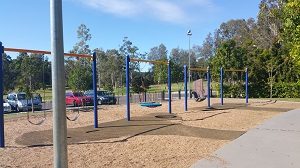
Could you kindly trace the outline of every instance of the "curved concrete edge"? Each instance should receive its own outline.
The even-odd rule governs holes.
[[[249,131],[240,137],[216,151],[213,155],[199,161],[190,167],[194,168],[284,168],[299,168],[300,166],[300,109],[296,109],[276,116],[264,122],[264,123]]]

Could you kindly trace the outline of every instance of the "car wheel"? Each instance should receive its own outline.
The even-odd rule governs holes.
[[[98,100],[97,104],[100,105],[102,105],[102,101],[100,100]]]
[[[22,111],[17,105],[16,108],[16,112],[22,112]]]
[[[73,101],[73,106],[76,107],[77,107],[77,105],[76,101]]]

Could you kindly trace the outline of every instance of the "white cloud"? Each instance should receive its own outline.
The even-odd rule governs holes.
[[[102,12],[109,13],[117,16],[133,18],[138,17],[148,17],[167,22],[183,24],[193,20],[190,11],[191,8],[194,8],[194,10],[201,10],[201,9],[205,10],[215,7],[211,0],[183,0],[185,1],[179,0],[77,0],[83,4],[98,10]]]
[[[121,16],[133,16],[138,14],[138,5],[133,2],[134,1],[126,0],[80,0],[82,3],[89,6],[107,13],[110,13]]]
[[[179,23],[185,22],[185,18],[187,18],[187,15],[181,7],[180,9],[180,6],[174,3],[168,2],[170,1],[156,0],[149,0],[145,1],[145,3],[150,9],[148,10],[153,12],[151,13],[158,18],[164,21],[170,22]]]

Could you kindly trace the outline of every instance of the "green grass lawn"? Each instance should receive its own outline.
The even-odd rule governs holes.
[[[168,91],[168,87],[167,84],[162,84],[158,85],[158,84],[156,85],[151,85],[147,91],[149,93],[155,93],[163,91],[163,90],[167,92]],[[184,86],[183,82],[179,83],[172,83],[171,87],[172,91],[172,92],[176,92],[180,90],[182,91],[184,90]],[[122,88],[118,88],[113,92],[117,95],[123,95],[121,94],[125,95],[126,91],[126,88],[124,87],[120,87]],[[192,83],[191,86],[192,88]]]
[[[38,90],[34,93],[37,93],[41,95],[42,97],[43,102],[45,99],[47,101],[52,100],[52,89],[51,88],[47,88],[44,92],[44,90]],[[7,97],[7,94],[6,94],[4,95],[3,96],[4,101]]]
[[[47,101],[52,100],[52,88],[48,88],[45,90],[37,90],[36,92],[40,94],[42,97],[43,102],[45,99]]]
[[[167,92],[168,90],[167,84],[162,84],[158,85],[151,85],[148,90],[148,93],[157,93],[162,91],[163,90]],[[50,101],[52,100],[52,88],[47,88],[45,91],[45,97],[44,94],[44,90],[37,90],[36,93],[38,93],[42,96],[43,100]],[[183,92],[184,90],[184,83],[182,82],[180,83],[172,83],[172,92],[176,92],[180,90]],[[296,102],[300,102],[300,98],[272,98],[271,100],[287,101]],[[117,95],[125,95],[126,91],[125,87],[121,87],[123,88],[118,88],[113,92]],[[270,98],[258,98],[261,99],[266,100],[270,100]],[[8,95],[4,95],[3,98],[5,100],[7,96]],[[212,83],[213,86],[217,84],[215,81],[214,83]],[[193,85],[191,81],[191,88],[193,88]],[[204,82],[204,87],[206,87],[206,82]],[[68,89],[70,88],[65,88]]]

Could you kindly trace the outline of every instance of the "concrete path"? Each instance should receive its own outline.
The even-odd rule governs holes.
[[[200,160],[191,167],[194,168],[300,168],[300,109],[294,110],[278,115],[246,133],[237,139],[226,145],[222,148],[218,150],[210,157]]]

